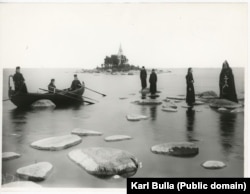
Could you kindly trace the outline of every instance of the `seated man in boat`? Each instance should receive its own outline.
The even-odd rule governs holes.
[[[27,88],[25,82],[25,80],[23,76],[20,72],[20,67],[18,67],[20,66],[16,67],[16,72],[13,77],[13,79],[15,87],[15,92],[18,93],[28,93]]]
[[[76,74],[74,76],[74,80],[72,82],[71,86],[69,90],[72,91],[76,90],[77,89],[82,87],[82,85],[78,78]]]
[[[56,92],[55,79],[51,79],[51,81],[49,85],[48,86],[49,93],[55,93]]]

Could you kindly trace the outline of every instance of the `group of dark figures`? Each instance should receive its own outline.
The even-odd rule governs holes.
[[[21,73],[19,65],[17,68],[16,66],[16,71],[13,77],[14,84],[15,88],[15,93],[18,94],[22,93],[23,94],[28,93],[27,87],[25,83],[25,80],[22,74]],[[82,87],[82,85],[78,78],[76,74],[74,76],[74,80],[73,80],[71,85],[69,89],[67,90],[72,91],[73,91],[77,89]],[[56,89],[55,80],[56,79],[51,79],[51,80],[48,86],[48,92],[51,93],[55,93],[61,90]]]
[[[232,70],[229,66],[228,62],[224,61],[220,75],[219,80],[219,89],[220,93],[219,97],[222,99],[225,99],[238,103],[235,86],[234,77]],[[190,106],[192,107],[195,102],[195,94],[194,85],[193,72],[192,68],[188,68],[188,71],[186,77],[186,86],[187,84],[186,93],[186,103]],[[152,69],[149,80],[150,86],[149,90],[150,90],[151,95],[155,95],[157,91],[157,76],[154,69]],[[140,73],[141,84],[142,90],[146,88],[147,86],[147,72],[143,66]]]

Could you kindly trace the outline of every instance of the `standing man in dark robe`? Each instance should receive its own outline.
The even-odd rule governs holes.
[[[55,93],[56,92],[55,79],[51,79],[51,81],[49,85],[48,86],[49,93]]]
[[[74,76],[74,80],[73,80],[71,85],[70,90],[73,91],[77,89],[82,87],[82,85],[80,81],[79,82],[78,78],[76,74]]]
[[[238,101],[235,87],[234,76],[232,70],[229,66],[228,62],[226,61],[224,61],[220,75],[219,85],[220,91],[220,98],[225,99],[227,99],[234,102],[238,103]]]
[[[187,90],[186,95],[186,103],[189,104],[187,105],[192,107],[195,101],[195,93],[193,84],[194,82],[192,71],[192,68],[188,68],[188,71],[186,77]]]
[[[25,80],[23,76],[20,71],[20,67],[18,67],[20,66],[16,67],[16,72],[13,77],[13,79],[15,87],[15,92],[18,93],[28,93],[27,88],[25,82]]]
[[[154,69],[152,69],[152,71],[150,75],[149,81],[150,85],[150,92],[153,96],[157,91],[157,84],[156,86],[157,80],[157,76]]]
[[[147,80],[146,82],[147,78],[147,73],[144,66],[143,66],[140,72],[140,76],[141,82],[142,90],[146,88],[147,86]]]

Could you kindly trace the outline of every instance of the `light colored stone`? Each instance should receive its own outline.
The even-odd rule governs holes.
[[[42,186],[31,181],[14,181],[16,182],[12,182],[5,184],[3,184],[2,187],[9,188],[32,188],[37,187],[41,188]]]
[[[224,99],[215,99],[217,100],[213,100],[210,104],[210,107],[215,108],[222,108],[233,109],[242,107],[242,104],[237,103]]]
[[[83,129],[79,128],[74,128],[76,129],[73,129],[71,133],[74,134],[81,136],[98,136],[102,135],[102,133],[97,131]]]
[[[205,168],[208,169],[220,169],[226,167],[226,164],[224,162],[218,161],[210,160],[205,162],[201,165]]]
[[[57,106],[51,101],[46,99],[43,99],[41,100],[36,101],[30,105],[32,106],[30,107],[35,108],[54,108]]]
[[[239,113],[244,112],[244,108],[238,108],[233,110],[229,111],[232,113]]]
[[[17,153],[13,152],[4,152],[3,151],[2,156],[3,161],[9,160],[17,158],[19,158],[21,155]]]
[[[132,137],[125,135],[111,135],[113,136],[109,136],[105,138],[105,141],[109,142],[118,141],[127,140],[132,139]]]
[[[48,162],[40,162],[38,163],[32,164],[28,166],[17,169],[17,172],[18,176],[27,180],[40,181],[45,180],[47,175],[51,171],[53,166]]]
[[[177,112],[177,109],[176,108],[164,107],[161,109],[166,112]]]
[[[198,94],[198,95],[200,98],[207,99],[214,99],[218,98],[218,96],[216,92],[212,91],[207,91],[203,92]]]
[[[182,105],[182,108],[191,108],[193,106],[186,105]]]
[[[31,144],[31,147],[42,150],[48,150],[53,151],[65,149],[78,144],[83,140],[77,135],[65,135],[63,136],[59,136],[47,138],[36,141]]]
[[[201,101],[200,101],[196,100],[194,103],[194,105],[202,105],[206,103]]]
[[[137,158],[130,153],[122,150],[112,148],[90,147],[92,148],[78,149],[72,151],[68,154],[69,158],[89,173],[98,176],[110,176],[119,175],[124,177],[128,177],[134,175],[136,172],[138,168],[138,162]]]
[[[220,112],[224,112],[229,110],[225,108],[224,108],[218,108],[219,113]]]
[[[149,93],[150,93],[149,88],[144,88],[146,89],[143,89],[139,92],[144,95],[145,95]]]
[[[169,96],[166,98],[174,100],[185,100],[186,98],[185,97],[177,96]]]
[[[193,143],[187,142],[169,142],[171,143],[167,143],[156,145],[151,147],[151,151],[154,153],[161,154],[166,154],[174,156],[177,156],[188,157],[197,155],[199,151],[198,147]]]
[[[138,121],[148,119],[148,116],[135,114],[130,114],[126,116],[126,117],[128,121]]]

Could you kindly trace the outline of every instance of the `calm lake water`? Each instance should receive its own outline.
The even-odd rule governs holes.
[[[90,175],[70,160],[67,155],[71,150],[95,146],[116,148],[129,151],[135,155],[143,165],[133,177],[242,177],[244,169],[244,113],[220,113],[210,108],[208,104],[195,107],[196,112],[187,112],[187,109],[181,107],[185,102],[177,103],[178,112],[174,113],[163,112],[160,106],[139,106],[130,102],[140,99],[140,82],[138,74],[130,75],[115,75],[78,73],[79,80],[85,81],[86,86],[106,94],[108,96],[104,97],[89,91],[84,92],[86,96],[100,101],[93,105],[86,105],[78,107],[72,107],[65,109],[43,110],[20,111],[9,101],[3,103],[3,129],[2,142],[3,152],[11,151],[23,154],[20,158],[2,162],[2,173],[3,181],[8,182],[19,179],[14,175],[18,168],[40,161],[47,161],[53,164],[52,172],[45,181],[38,183],[44,187],[79,187],[90,188],[109,187],[126,188],[126,179],[103,179]],[[62,89],[70,86],[75,70],[69,69],[23,69],[22,72],[25,78],[29,92],[41,92],[37,88],[46,88],[51,78],[55,78],[57,88]],[[54,152],[37,150],[30,147],[30,143],[43,138],[70,134],[74,128],[83,128],[103,132],[103,136],[83,137],[82,143],[68,149]],[[164,73],[158,74],[158,88],[161,92],[158,99],[162,100],[169,96],[186,94],[186,84],[185,79],[186,69],[171,69],[172,73]],[[151,146],[158,144],[173,141],[194,141],[199,147],[199,154],[191,158],[184,158],[153,154],[150,150]],[[208,90],[213,90],[218,93],[220,69],[194,69],[195,91],[200,92]],[[238,97],[244,97],[244,69],[237,68],[233,69]],[[228,167],[218,170],[208,170],[201,167],[201,163],[207,160],[220,160],[226,163]],[[117,134],[122,134],[132,136],[132,140],[116,142],[105,142],[104,137]],[[147,115],[150,119],[137,122],[127,122],[126,115],[132,113]],[[7,99],[8,87],[8,77],[14,70],[5,69],[3,77],[3,99]],[[128,97],[122,101],[120,97]]]

